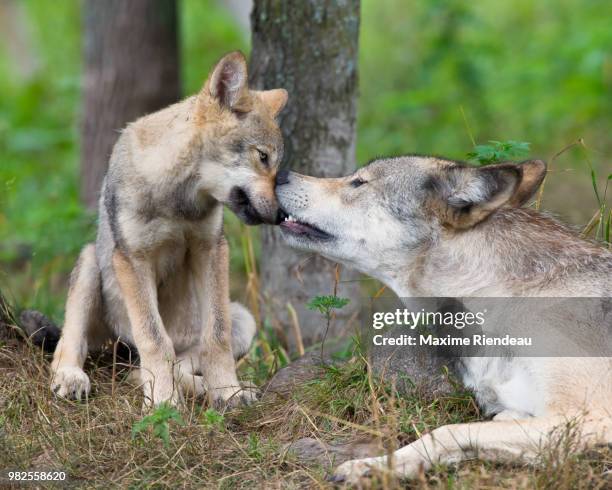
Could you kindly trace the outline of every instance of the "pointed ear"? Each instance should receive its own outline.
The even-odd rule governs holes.
[[[509,203],[510,207],[519,207],[525,204],[537,191],[545,178],[547,169],[546,163],[540,160],[532,160],[522,162],[516,166],[521,171],[521,179],[518,187]]]
[[[440,216],[445,225],[458,229],[467,229],[477,224],[485,219],[498,209],[504,207],[518,207],[522,205],[536,192],[546,173],[546,166],[543,161],[535,160],[516,164],[506,163],[476,168],[460,166],[447,168],[446,175],[441,178],[441,184],[436,185],[440,207]]]
[[[248,85],[247,64],[244,55],[238,51],[234,51],[223,57],[217,64],[210,75],[204,88],[212,98],[217,100],[221,107],[231,110],[240,110],[248,96]]]
[[[276,117],[285,106],[287,102],[288,98],[288,93],[285,89],[279,88],[280,89],[275,89],[264,91],[259,92],[259,95],[264,104],[268,107],[271,112],[273,117]]]

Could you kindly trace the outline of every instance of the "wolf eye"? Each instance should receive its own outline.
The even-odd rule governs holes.
[[[268,165],[268,161],[269,159],[268,154],[258,149],[257,151],[261,162],[262,163],[265,165]]]
[[[356,178],[350,182],[350,185],[354,188],[360,187],[360,186],[365,184],[366,182],[366,181],[360,178]]]

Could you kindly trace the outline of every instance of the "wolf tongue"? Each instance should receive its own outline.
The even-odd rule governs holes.
[[[306,234],[304,233],[308,233],[313,230],[311,227],[305,224],[301,223],[297,221],[292,221],[286,220],[281,223],[280,226],[284,227],[295,233]]]

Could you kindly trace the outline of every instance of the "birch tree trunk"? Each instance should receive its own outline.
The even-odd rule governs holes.
[[[89,209],[95,208],[112,149],[122,128],[128,123],[143,115],[160,109],[178,100],[180,91],[177,3],[173,0],[86,0],[83,5],[84,73],[84,105],[81,132],[82,139],[81,158],[81,197]]]
[[[251,17],[252,27],[251,84],[262,89],[282,87],[289,91],[289,101],[280,118],[285,144],[285,162],[290,169],[301,173],[323,177],[342,176],[355,170],[356,110],[358,90],[357,64],[360,0],[255,0]],[[321,339],[325,333],[325,322],[319,313],[308,310],[305,305],[313,296],[333,294],[336,265],[320,257],[291,250],[283,242],[278,229],[262,226],[261,283],[268,317],[286,332],[290,346],[294,351],[296,342],[287,303],[291,303],[297,312],[304,344],[308,346]],[[358,309],[360,292],[355,272],[343,268],[336,295],[349,298],[352,302],[338,313],[328,335],[332,337],[346,333]]]

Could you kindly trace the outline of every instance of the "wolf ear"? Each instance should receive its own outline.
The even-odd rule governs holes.
[[[247,63],[243,54],[237,50],[226,55],[217,63],[204,88],[212,98],[216,99],[222,107],[230,110],[243,111],[245,103],[245,99],[248,99],[248,86]]]
[[[546,175],[547,167],[546,163],[540,160],[532,160],[522,162],[516,166],[521,171],[521,178],[518,187],[509,203],[509,206],[514,207],[519,207],[525,204],[536,193],[543,181]]]
[[[288,98],[288,93],[285,89],[279,88],[281,89],[275,89],[259,92],[259,95],[264,104],[269,108],[271,112],[273,117],[276,117],[285,106],[287,102]]]
[[[442,221],[448,226],[458,229],[466,229],[473,226],[482,221],[498,209],[502,207],[519,207],[532,197],[539,187],[543,180],[546,172],[546,164],[538,159],[517,164],[506,163],[476,168],[472,167],[451,167],[447,170],[448,174],[440,190],[442,199],[441,214]]]

